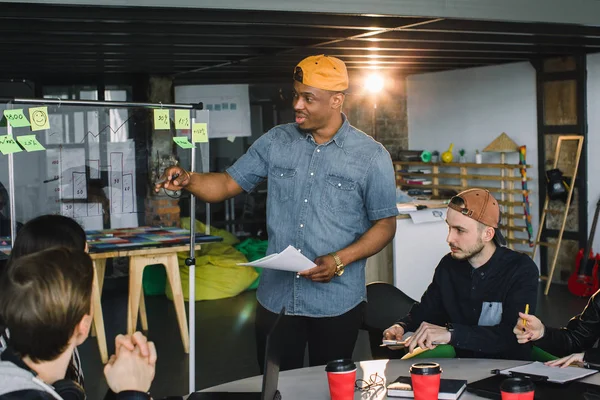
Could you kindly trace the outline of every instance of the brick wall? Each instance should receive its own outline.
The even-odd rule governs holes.
[[[146,224],[150,226],[158,226],[173,227],[180,226],[180,213],[179,200],[168,197],[162,189],[159,193],[154,193],[152,182],[158,181],[159,177],[154,175],[154,166],[158,164],[160,173],[167,167],[173,165],[176,161],[172,139],[174,131],[160,130],[153,130],[151,137],[151,148],[149,160],[150,182],[150,188],[147,193],[145,201],[145,214]],[[159,103],[173,103],[172,79],[168,77],[151,76],[149,82],[148,98],[150,102]]]
[[[364,91],[359,84],[353,86],[345,101],[344,110],[349,119],[351,124],[369,135],[373,136],[386,147],[394,159],[399,150],[408,150],[408,131],[406,86],[404,77],[386,77],[383,91],[375,96]],[[350,80],[356,82],[356,78]],[[375,132],[373,129],[375,124]]]
[[[162,196],[153,196],[151,195],[145,199],[145,207],[146,225],[151,226],[176,227],[180,226],[180,208],[178,203],[178,199],[173,199]]]

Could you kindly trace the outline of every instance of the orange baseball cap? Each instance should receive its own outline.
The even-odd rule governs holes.
[[[500,220],[500,209],[497,201],[489,191],[484,189],[475,188],[466,190],[453,197],[449,202],[448,207],[485,225],[495,228],[494,242],[501,246],[506,246],[506,240],[498,228],[498,224]],[[463,201],[455,201],[459,199]]]
[[[314,56],[310,56],[302,60],[295,68],[293,78],[294,80],[312,87],[325,90],[340,92],[347,90],[349,86],[349,79],[345,63],[341,60],[337,58],[324,55],[318,55]]]

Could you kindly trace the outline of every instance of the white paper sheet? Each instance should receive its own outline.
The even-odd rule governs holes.
[[[514,372],[533,375],[544,376],[548,376],[548,381],[558,383],[564,383],[575,380],[597,373],[599,371],[595,370],[573,367],[561,368],[548,366],[540,362],[534,362],[529,364],[500,371],[501,374],[506,375],[510,375],[510,372]]]
[[[446,217],[446,213],[447,209],[444,208],[440,209],[426,209],[418,211],[412,212],[409,214],[414,224],[434,222],[445,221]]]
[[[135,166],[135,152],[133,140],[129,140],[125,142],[111,142],[107,144],[107,150],[109,162],[109,185],[110,189],[109,194],[111,215],[137,213],[136,197]],[[112,225],[111,228],[116,228]]]
[[[269,255],[263,258],[247,263],[238,263],[237,265],[251,266],[264,268],[298,272],[306,270],[315,267],[316,264],[300,253],[297,249],[290,245],[282,252]]]

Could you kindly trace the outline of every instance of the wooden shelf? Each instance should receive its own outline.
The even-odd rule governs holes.
[[[507,243],[519,244],[523,244],[527,245],[530,243],[528,239],[512,238],[506,238]]]
[[[397,180],[396,184],[404,187],[433,189],[433,188],[454,190],[461,191],[465,189],[465,187],[460,185],[452,185],[436,184],[438,185],[430,184],[408,184],[401,180]],[[494,193],[499,193],[524,194],[525,191],[521,189],[503,189],[494,187],[476,186],[479,188],[488,190]]]
[[[502,230],[516,232],[527,232],[527,228],[523,226],[515,226],[499,225],[500,229]]]
[[[422,166],[425,167],[429,166],[446,167],[455,167],[459,168],[463,167],[474,168],[489,168],[512,169],[519,169],[523,167],[521,164],[512,164],[490,163],[484,163],[480,164],[474,163],[426,163],[418,161],[393,161],[394,165]],[[525,165],[525,168],[531,168],[531,165]]]
[[[450,174],[452,173],[427,173],[409,172],[397,171],[396,174],[398,176],[410,176],[424,178],[429,177],[462,179],[466,176],[458,173]],[[523,178],[519,177],[504,177],[497,175],[466,174],[467,179],[471,180],[494,181],[516,181],[521,182]],[[532,180],[532,178],[527,178],[528,182]]]
[[[427,190],[433,198],[440,198],[440,191],[451,190],[458,192],[475,187],[488,190],[492,193],[502,207],[502,215],[504,223],[500,228],[504,230],[510,248],[514,249],[514,245],[529,246],[530,241],[521,237],[529,233],[524,223],[517,224],[516,220],[526,220],[524,213],[525,206],[524,197],[530,192],[521,188],[522,179],[521,170],[531,168],[531,165],[496,163],[477,164],[473,163],[425,163],[417,161],[395,161],[396,179],[397,186],[404,188]],[[404,177],[426,180],[431,183],[425,184],[405,183]],[[491,175],[486,174],[482,169],[494,170]],[[419,169],[428,171],[427,174],[415,170]],[[515,233],[520,233],[521,238],[515,237]],[[409,171],[411,166],[415,171]],[[526,181],[532,181],[529,176]]]

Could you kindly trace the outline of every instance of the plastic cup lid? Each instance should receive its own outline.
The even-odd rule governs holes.
[[[505,380],[504,380],[500,386],[501,391],[508,393],[526,393],[530,392],[534,390],[535,386],[531,380],[526,378],[510,378]]]
[[[334,360],[329,362],[326,366],[325,370],[328,372],[347,372],[352,371],[356,369],[356,364],[350,359],[340,359]]]
[[[434,362],[424,362],[422,363],[417,363],[412,365],[410,369],[410,374],[423,375],[433,375],[440,374],[442,371],[439,364]]]

